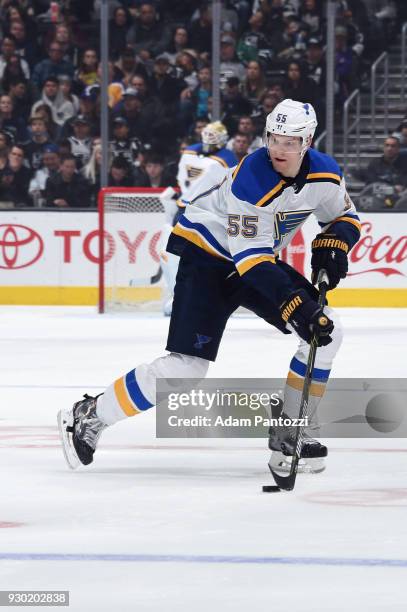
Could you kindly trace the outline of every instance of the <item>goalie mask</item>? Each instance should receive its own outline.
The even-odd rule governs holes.
[[[277,105],[271,113],[267,116],[264,134],[264,140],[265,144],[269,149],[269,136],[273,134],[284,136],[301,137],[300,158],[302,158],[311,144],[316,128],[318,124],[314,108],[311,104],[299,102],[289,99],[285,99]]]
[[[225,126],[219,121],[214,122],[210,123],[202,130],[202,135],[203,151],[206,153],[214,152],[224,147],[228,140],[228,134]]]

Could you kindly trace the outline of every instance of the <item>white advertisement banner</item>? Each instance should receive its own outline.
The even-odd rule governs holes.
[[[98,217],[96,212],[30,211],[2,210],[0,214],[0,287],[13,286],[94,287],[98,286]],[[407,289],[407,214],[399,213],[360,214],[362,225],[362,238],[349,255],[349,276],[341,284],[341,288],[394,288]],[[132,279],[144,278],[156,273],[159,265],[160,237],[164,216],[158,213],[137,213],[118,216],[111,225],[106,227],[105,242],[105,254],[108,276],[115,270],[119,279],[123,269],[130,264]],[[283,254],[283,258],[309,277],[310,263],[310,243],[319,229],[315,221],[310,218]]]

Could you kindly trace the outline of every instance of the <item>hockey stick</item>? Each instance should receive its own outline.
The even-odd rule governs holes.
[[[269,468],[278,488],[288,491],[294,489],[297,474],[298,466],[300,460],[303,440],[303,427],[298,427],[296,434],[294,452],[292,457],[290,473],[286,477],[277,473],[269,466]],[[308,409],[308,403],[313,371],[318,343],[318,337],[315,333],[311,340],[309,353],[300,405],[299,418],[302,419],[306,416]],[[328,287],[329,280],[325,270],[320,270],[317,281],[319,293],[318,304],[322,309],[325,304],[325,298]]]

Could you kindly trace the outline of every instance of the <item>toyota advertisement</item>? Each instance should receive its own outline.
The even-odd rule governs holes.
[[[32,211],[0,210],[0,303],[62,303],[96,304],[98,280],[99,248],[98,217],[96,212],[54,211]],[[349,305],[407,306],[407,214],[373,214],[361,214],[362,238],[350,254],[350,274],[335,293],[332,304]],[[120,215],[110,227],[106,218],[105,242],[106,280],[116,278],[121,285],[152,276],[159,266],[161,226],[163,222],[163,214],[136,213],[132,215]],[[310,259],[310,244],[318,229],[316,221],[310,218],[282,254],[283,258],[300,271],[308,276]],[[346,296],[346,301],[340,300],[341,293]],[[50,288],[62,290],[53,293]],[[363,294],[369,295],[369,304]],[[15,296],[21,296],[21,302]]]

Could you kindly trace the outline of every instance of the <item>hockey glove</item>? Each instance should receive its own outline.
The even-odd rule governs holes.
[[[334,328],[333,322],[324,313],[318,303],[311,299],[304,289],[299,289],[289,295],[287,299],[280,307],[281,316],[284,321],[291,324],[300,337],[309,344],[315,332],[318,338],[318,346],[325,346],[332,342],[331,334]]]
[[[334,234],[327,234],[321,233],[316,236],[312,243],[312,256],[311,260],[312,274],[312,281],[314,285],[317,280],[320,269],[326,270],[329,280],[328,289],[334,289],[339,283],[341,278],[345,278],[348,270],[348,262],[347,255],[349,248],[348,244],[339,238]]]

